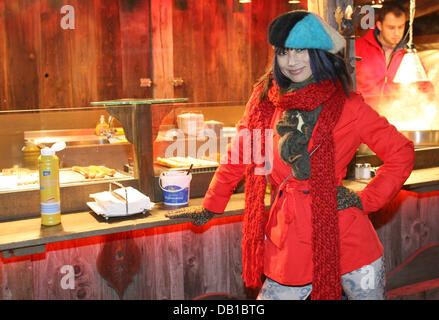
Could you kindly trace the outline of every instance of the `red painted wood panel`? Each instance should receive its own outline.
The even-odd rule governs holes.
[[[241,274],[241,215],[215,219],[200,227],[196,227],[189,223],[140,230],[48,244],[45,253],[15,258],[5,259],[0,258],[0,299],[91,300],[112,300],[121,298],[130,300],[145,299],[151,300],[172,299],[191,299],[210,292],[225,292],[245,298],[245,294]],[[73,287],[65,287],[67,275],[71,276]],[[129,262],[137,261],[135,268]]]

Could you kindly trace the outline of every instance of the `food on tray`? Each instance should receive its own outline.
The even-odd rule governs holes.
[[[35,184],[39,183],[39,175],[38,171],[34,171],[36,172],[30,172],[26,174],[22,175],[18,177],[18,185],[28,185]]]
[[[12,168],[3,168],[2,171],[2,175],[6,176],[7,175],[16,175],[19,169],[18,167],[14,167]]]
[[[81,174],[86,178],[89,179],[94,179],[103,178],[106,176],[113,176],[116,172],[116,170],[108,168],[104,166],[96,166],[92,165],[87,167],[75,166],[72,167],[72,170]]]
[[[25,168],[21,168],[16,166],[12,168],[6,168],[2,169],[2,171],[0,175],[5,177],[9,177],[9,181],[13,181],[15,179],[16,182],[13,183],[13,186],[19,185],[18,186],[35,184],[39,182],[39,176],[38,171]]]
[[[173,160],[170,158],[165,158],[157,157],[157,162],[161,165],[169,167],[180,167],[186,165],[184,164],[178,163],[177,161]]]
[[[173,168],[189,167],[192,164],[196,167],[219,166],[217,162],[198,159],[190,157],[175,157],[165,158],[157,157],[157,163],[161,165]]]

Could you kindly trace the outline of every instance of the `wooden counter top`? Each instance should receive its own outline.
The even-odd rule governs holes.
[[[414,170],[405,183],[403,189],[420,193],[424,192],[435,191],[439,190],[439,167],[433,167],[435,168],[430,168]]]
[[[50,243],[116,233],[177,224],[189,222],[189,219],[170,219],[164,216],[168,210],[162,208],[160,203],[148,214],[123,217],[111,218],[107,220],[91,212],[81,212],[62,215],[62,222],[59,226],[47,227],[41,226],[41,219],[37,218],[5,222],[0,222],[0,248],[3,258],[45,252],[45,244]],[[404,185],[403,189],[421,193],[422,192],[439,190],[439,167],[426,169],[414,170]],[[224,214],[218,216],[217,218],[242,214],[244,207],[244,193],[233,194],[227,206]],[[344,180],[344,185],[356,191],[362,190],[369,181],[365,180]],[[190,199],[190,206],[201,206],[202,198]],[[270,196],[267,195],[265,201],[267,208],[270,202]]]
[[[164,216],[169,210],[162,209],[160,202],[147,214],[141,214],[128,217],[117,217],[106,220],[92,212],[82,212],[66,214],[61,214],[62,224],[50,227],[41,226],[41,218],[36,218],[5,222],[0,223],[0,250],[4,258],[43,252],[45,251],[45,244],[50,243],[109,234],[176,224],[185,223],[191,221],[188,219],[170,219]],[[226,208],[225,213],[215,218],[237,215],[242,214],[244,207],[244,193],[239,194],[233,194]],[[190,199],[189,206],[197,206],[202,204],[202,198]],[[270,199],[269,194],[266,198],[266,203],[268,206]]]

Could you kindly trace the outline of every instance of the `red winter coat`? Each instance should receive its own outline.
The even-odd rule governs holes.
[[[366,143],[385,163],[378,169],[377,174],[360,194],[364,210],[353,207],[339,212],[339,218],[341,254],[340,263],[342,274],[350,272],[374,261],[382,255],[383,249],[381,244],[367,214],[378,210],[395,197],[410,174],[414,164],[414,144],[403,136],[384,118],[367,105],[359,94],[352,93],[345,105],[341,116],[334,129],[336,182],[340,186],[346,174],[347,166],[361,143]],[[264,273],[268,277],[280,283],[288,285],[302,285],[312,282],[312,251],[311,236],[312,232],[311,213],[311,196],[302,191],[308,190],[307,181],[300,181],[291,177],[283,187],[283,193],[271,208],[266,228]],[[202,205],[211,212],[223,213],[234,189],[245,173],[246,164],[221,164],[212,180]],[[291,172],[291,167],[281,160],[277,149],[279,138],[274,126],[281,117],[282,112],[277,108],[270,123],[274,133],[272,173],[268,176],[274,191]],[[245,114],[238,124],[238,130],[246,129],[249,106],[248,104]],[[311,138],[308,150],[313,150],[313,139]]]
[[[390,94],[398,85],[392,82],[404,55],[404,50],[400,49],[395,51],[392,56],[388,68],[386,65],[386,61],[384,52],[374,35],[375,29],[370,29],[366,35],[356,40],[355,45],[356,57],[360,57],[361,61],[356,61],[356,72],[357,90],[361,92],[364,96],[377,96],[383,94]]]

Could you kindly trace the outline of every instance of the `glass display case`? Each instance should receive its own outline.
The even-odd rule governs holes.
[[[65,141],[66,147],[57,153],[60,163],[61,208],[63,213],[88,210],[87,203],[90,194],[108,190],[110,181],[116,181],[125,186],[133,186],[148,196],[154,202],[163,202],[163,192],[159,185],[160,175],[164,172],[175,171],[187,171],[191,166],[192,180],[190,190],[190,197],[203,197],[212,177],[220,162],[220,155],[226,152],[227,146],[236,132],[235,125],[244,112],[244,104],[235,105],[231,103],[187,103],[187,98],[174,99],[127,99],[93,102],[90,107],[71,109],[48,109],[0,112],[0,146],[3,156],[0,161],[1,172],[0,177],[0,221],[34,217],[40,215],[38,160],[41,148],[50,146],[59,141]]]
[[[134,150],[134,158],[133,165],[139,185],[139,190],[148,195],[154,203],[163,201],[163,192],[160,186],[160,176],[165,172],[175,171],[182,172],[191,172],[190,197],[203,197],[213,176],[221,161],[221,156],[225,154],[229,143],[236,133],[236,124],[242,116],[245,108],[244,104],[222,103],[188,103],[183,99],[157,100],[127,99],[95,102],[91,105],[105,106],[107,112],[120,121],[124,130],[127,140],[132,143]]]
[[[66,147],[57,153],[60,164],[61,209],[63,213],[87,209],[86,203],[89,199],[89,194],[108,189],[108,181],[118,181],[128,186],[137,186],[137,181],[134,177],[134,173],[129,169],[134,157],[132,145],[126,140],[124,132],[119,122],[110,116],[103,107],[63,109],[49,109],[14,111],[0,111],[0,148],[2,155],[0,162],[0,221],[39,216],[40,209],[38,159],[41,148],[50,147],[56,142],[61,141],[66,142]],[[106,130],[97,133],[98,125],[102,117]]]

